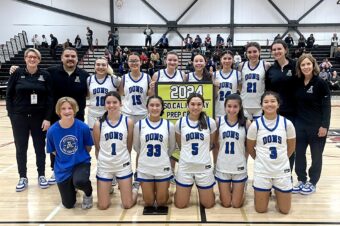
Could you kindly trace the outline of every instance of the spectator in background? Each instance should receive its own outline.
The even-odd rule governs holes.
[[[140,58],[140,60],[142,64],[142,66],[146,64],[147,64],[148,60],[149,60],[148,57],[145,52],[142,52]]]
[[[68,38],[64,44],[63,42],[63,49],[67,48],[68,47],[73,47],[73,46],[69,39]]]
[[[150,60],[153,64],[155,66],[160,64],[160,57],[159,53],[158,53],[156,48],[153,48],[153,50],[151,54],[150,55]]]
[[[159,47],[162,48],[168,48],[169,46],[168,38],[167,38],[165,34],[164,33],[159,41]]]
[[[336,33],[334,33],[332,38],[331,41],[330,57],[334,57],[336,51],[338,47],[338,38]]]
[[[119,63],[121,63],[122,57],[122,51],[120,46],[117,46],[117,47],[114,54],[114,62]]]
[[[329,79],[328,83],[330,90],[340,90],[340,80],[338,75],[337,74],[333,74],[330,78],[330,81]]]
[[[111,66],[112,58],[112,56],[110,52],[107,48],[105,48],[104,55],[104,57],[107,61],[110,66]]]
[[[210,48],[212,47],[211,38],[210,39],[210,34],[206,34],[208,35],[205,37],[205,47],[209,49]]]
[[[107,45],[108,49],[112,55],[114,52],[114,36],[112,32],[110,31],[108,31],[108,41]]]
[[[238,69],[239,62],[240,64],[242,61],[242,59],[238,52],[235,52],[234,58],[233,59],[235,64],[234,68],[237,69]]]
[[[193,42],[193,40],[191,36],[189,35],[191,34],[187,34],[186,38],[184,40],[185,47],[187,50],[191,50]]]
[[[42,35],[42,41],[41,46],[45,48],[48,48],[48,43],[45,35]]]
[[[146,47],[149,46],[151,47],[152,43],[152,38],[151,36],[154,32],[153,31],[149,26],[148,24],[146,27],[146,28],[143,33],[144,33],[145,36],[146,34],[145,41],[145,45]]]
[[[293,38],[292,38],[290,33],[288,33],[288,36],[284,39],[286,40],[284,40],[288,47],[288,48],[292,48],[290,47],[294,46],[294,42]]]
[[[202,42],[202,40],[198,34],[195,39],[193,44],[193,48],[199,48],[201,46]]]
[[[312,49],[314,46],[315,39],[313,35],[314,34],[310,34],[310,35],[307,39],[307,47],[308,49]]]
[[[56,56],[56,50],[58,43],[58,42],[57,38],[52,35],[54,34],[50,34],[51,42],[50,49],[50,53],[53,59],[55,60],[57,59]]]
[[[91,27],[87,27],[87,33],[86,33],[88,44],[90,51],[93,51],[93,31],[89,28]]]
[[[81,49],[82,46],[80,37],[79,36],[78,34],[75,39],[74,45],[75,43],[75,47],[77,50]]]
[[[230,34],[229,36],[228,34],[227,41],[227,48],[231,48],[233,45],[233,41]]]
[[[327,82],[330,78],[330,74],[327,72],[325,68],[320,68],[321,70],[319,74],[319,77],[322,79]]]
[[[222,48],[223,48],[224,44],[224,40],[219,33],[216,38],[216,47],[217,49]]]
[[[282,39],[281,35],[279,34],[278,34],[274,37],[274,41],[280,39]]]
[[[37,34],[35,34],[32,39],[33,47],[33,48],[38,49],[41,43],[40,42],[39,38]]]
[[[302,48],[306,47],[306,40],[304,36],[302,35],[301,34],[298,40],[298,48],[301,48],[304,47]]]

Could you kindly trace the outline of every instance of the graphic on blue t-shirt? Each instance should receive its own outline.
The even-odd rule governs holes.
[[[67,155],[73,155],[78,149],[78,140],[76,136],[72,135],[67,135],[62,138],[59,145],[62,152]]]

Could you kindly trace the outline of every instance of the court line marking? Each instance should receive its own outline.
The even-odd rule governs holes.
[[[55,217],[55,215],[59,212],[62,207],[62,205],[60,204],[56,207],[55,208],[55,209],[51,211],[51,213],[45,218],[44,222],[50,222],[53,217]],[[38,226],[45,226],[45,224],[41,224]]]

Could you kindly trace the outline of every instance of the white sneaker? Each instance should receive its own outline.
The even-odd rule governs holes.
[[[300,193],[305,184],[305,183],[301,181],[297,181],[299,182],[294,186],[293,187],[292,192],[293,194],[297,194]]]
[[[49,187],[49,184],[45,177],[46,176],[39,176],[38,181],[39,186],[41,189],[45,189]]]
[[[16,192],[20,192],[25,190],[28,186],[28,179],[23,177],[21,179],[20,177],[18,184],[16,186]]]
[[[92,196],[87,196],[84,194],[83,196],[82,209],[88,209],[92,208],[93,204],[93,196],[91,195]]]
[[[300,193],[304,195],[308,195],[316,192],[316,188],[315,185],[311,184],[313,183],[307,182],[302,188],[300,192]]]
[[[112,186],[116,186],[117,184],[117,180],[115,176],[114,176],[112,180]]]
[[[134,181],[132,185],[133,190],[136,190],[138,192],[140,186],[140,182],[138,181]]]
[[[57,184],[56,183],[56,181],[54,171],[51,176],[48,180],[48,184],[51,185]]]

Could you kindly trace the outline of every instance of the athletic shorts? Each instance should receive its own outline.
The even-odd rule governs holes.
[[[189,173],[178,171],[176,177],[176,184],[183,187],[191,187],[195,183],[198,188],[203,189],[208,189],[213,188],[213,187],[215,184],[215,180],[212,169],[211,171],[207,171],[203,173]]]
[[[218,182],[227,183],[239,183],[246,182],[248,178],[247,173],[236,174],[224,173],[217,171],[215,173],[215,178]]]
[[[132,177],[133,173],[131,167],[126,167],[121,170],[117,172],[113,172],[104,171],[99,168],[97,168],[97,172],[96,177],[98,180],[105,181],[112,181],[115,176],[117,180],[120,180]]]
[[[244,108],[244,113],[245,117],[249,120],[253,120],[257,118],[262,116],[262,108]]]
[[[253,186],[254,190],[256,191],[260,191],[269,192],[273,188],[278,191],[281,192],[287,193],[291,192],[293,187],[292,182],[291,176],[284,177],[280,178],[269,178],[259,177],[254,175]]]
[[[137,178],[136,180],[140,182],[163,182],[170,181],[173,177],[171,169],[167,174],[160,176],[155,176],[150,174],[139,172],[137,169]]]

